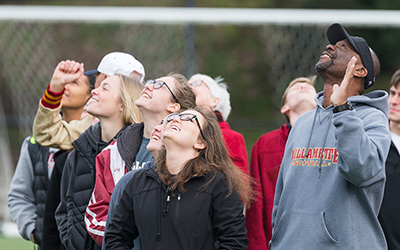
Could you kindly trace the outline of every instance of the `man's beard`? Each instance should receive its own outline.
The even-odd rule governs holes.
[[[330,60],[330,61],[322,63],[321,62],[317,62],[317,64],[315,65],[315,69],[319,75],[320,74],[321,74],[325,72],[329,67],[333,65],[333,60]]]

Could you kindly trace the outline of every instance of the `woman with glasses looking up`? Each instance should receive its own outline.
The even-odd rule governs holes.
[[[135,104],[138,107],[143,118],[143,122],[129,126],[124,132],[120,134],[115,142],[114,142],[96,157],[96,184],[89,204],[85,214],[86,222],[86,228],[93,239],[102,246],[104,233],[111,196],[116,185],[125,174],[145,167],[147,162],[151,161],[153,158],[152,154],[146,148],[150,141],[153,128],[161,122],[167,115],[179,111],[181,108],[186,109],[196,107],[195,95],[183,75],[177,74],[171,74],[154,80],[147,81],[144,88]]]
[[[214,249],[218,244],[220,249],[247,249],[248,242],[244,225],[243,202],[249,202],[251,195],[248,185],[247,176],[239,171],[230,159],[225,148],[218,123],[215,116],[210,110],[196,108],[167,116],[166,123],[162,137],[165,148],[159,153],[152,168],[141,170],[134,175],[126,186],[112,217],[105,236],[105,249],[130,249],[134,246],[132,240],[140,234],[140,244],[143,249]]]

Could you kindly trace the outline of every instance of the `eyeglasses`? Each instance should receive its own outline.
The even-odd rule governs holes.
[[[179,114],[171,114],[166,117],[166,121],[169,122],[173,121],[177,116],[179,117],[181,121],[191,121],[193,124],[193,119],[195,120],[197,124],[201,134],[204,140],[205,138],[203,132],[201,128],[201,126],[196,115],[188,113],[181,113]]]
[[[173,93],[171,89],[169,87],[166,82],[162,81],[158,80],[160,81],[148,80],[145,84],[145,86],[149,85],[153,85],[154,90],[155,89],[159,89],[164,85],[165,85],[173,97],[177,104],[178,103],[179,103],[178,99],[176,97]]]
[[[199,87],[202,83],[202,81],[201,80],[198,80],[188,83],[191,87]]]

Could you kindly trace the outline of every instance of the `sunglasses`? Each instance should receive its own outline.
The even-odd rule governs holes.
[[[166,117],[166,122],[170,122],[174,120],[176,118],[174,117],[179,117],[181,121],[191,121],[193,124],[193,119],[195,120],[197,124],[201,134],[204,140],[205,138],[203,132],[201,128],[201,126],[196,115],[188,113],[182,113],[178,114],[171,114]]]
[[[145,84],[145,88],[148,85],[153,85],[154,90],[155,89],[159,89],[164,85],[165,85],[173,97],[176,103],[179,103],[178,99],[176,97],[173,93],[171,89],[169,87],[166,82],[160,80],[156,81],[152,80],[148,80]]]

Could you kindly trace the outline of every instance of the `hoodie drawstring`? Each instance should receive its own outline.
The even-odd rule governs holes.
[[[321,175],[321,164],[324,152],[324,149],[326,141],[327,136],[330,126],[333,114],[331,114],[328,124],[328,125],[324,138],[321,154],[318,167],[319,171],[318,176],[319,179]]]
[[[331,114],[328,124],[326,132],[324,136],[323,147],[322,145],[321,155],[319,160],[318,169],[318,178],[320,178],[321,174],[321,165],[324,152],[325,143],[326,143],[327,136],[330,126],[333,114]],[[313,121],[313,122],[307,145],[307,146],[304,157],[304,160],[305,162],[308,154],[308,151],[312,135],[314,128],[317,115],[317,114],[319,110],[318,106],[317,106]]]

